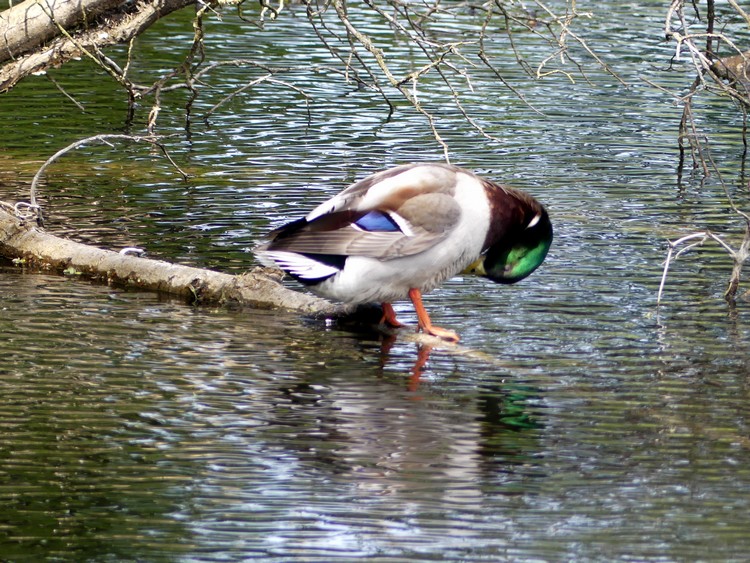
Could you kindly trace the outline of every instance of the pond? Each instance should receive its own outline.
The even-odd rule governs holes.
[[[548,207],[556,236],[545,264],[526,281],[507,287],[460,275],[425,297],[435,322],[461,334],[461,349],[420,350],[414,342],[284,312],[193,306],[152,293],[121,290],[66,277],[26,272],[7,261],[0,269],[0,551],[4,560],[147,561],[326,561],[364,558],[375,561],[743,560],[750,551],[750,313],[746,300],[730,306],[722,299],[732,262],[711,244],[681,257],[671,270],[661,307],[655,305],[668,240],[709,227],[736,243],[742,231],[716,178],[679,176],[676,138],[681,109],[650,81],[683,93],[693,79],[688,67],[669,64],[674,47],[662,41],[663,9],[600,2],[585,26],[592,45],[628,85],[606,74],[579,49],[591,82],[557,75],[531,82],[518,70],[507,43],[492,44],[508,80],[523,92],[527,104],[478,67],[465,104],[493,140],[480,136],[446,103],[438,124],[455,163],[532,193]],[[292,9],[259,31],[229,12],[207,24],[206,57],[211,61],[248,57],[300,68],[283,76],[310,97],[279,83],[261,83],[184,128],[186,92],[165,92],[157,128],[175,161],[192,176],[185,182],[163,157],[142,145],[86,146],[51,165],[40,189],[50,232],[107,248],[144,247],[151,257],[238,274],[256,264],[251,249],[272,229],[310,209],[355,180],[395,164],[444,156],[423,117],[400,104],[390,118],[379,94],[347,86],[336,73],[309,70],[332,63],[302,14]],[[45,77],[31,77],[0,100],[0,200],[24,200],[34,172],[55,151],[84,136],[127,130],[142,134],[150,102],[145,100],[128,126],[124,93],[83,60],[51,74],[84,109],[80,110]],[[701,124],[713,135],[713,152],[734,195],[744,203],[748,194],[741,170],[741,117],[728,101],[706,97],[700,101]],[[133,71],[144,83],[180,60],[192,31],[188,13],[161,22],[137,43]],[[245,65],[211,72],[192,111],[198,117],[261,73]],[[470,14],[446,27],[459,37],[470,33],[477,17]],[[414,53],[395,43],[393,63],[407,67]],[[414,310],[406,302],[395,304],[400,319],[415,326]],[[529,61],[547,56],[549,45],[530,45]],[[450,95],[437,83],[425,100]],[[370,30],[386,42],[388,28]]]

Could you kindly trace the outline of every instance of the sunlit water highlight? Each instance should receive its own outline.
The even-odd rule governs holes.
[[[660,73],[669,56],[658,40],[662,13],[657,9],[639,19],[613,11],[594,21],[629,89],[592,69],[593,86],[550,80],[523,86],[535,112],[479,72],[467,101],[499,144],[480,137],[447,111],[441,123],[455,162],[531,192],[547,205],[555,225],[555,243],[542,269],[518,286],[500,288],[482,280],[458,277],[427,298],[436,320],[459,331],[472,356],[433,351],[419,382],[412,377],[417,348],[409,342],[384,343],[375,332],[357,332],[284,313],[197,308],[149,294],[125,292],[61,277],[27,275],[10,264],[0,272],[0,502],[0,546],[6,559],[239,561],[248,559],[321,561],[367,557],[372,560],[741,560],[750,549],[750,462],[747,306],[728,307],[721,299],[731,264],[721,252],[707,247],[675,264],[661,310],[654,305],[667,239],[697,228],[738,231],[716,182],[676,184],[678,111],[667,96],[639,80],[644,74],[678,90],[692,80],[687,73]],[[141,147],[90,147],[51,166],[42,189],[51,231],[107,247],[143,246],[151,256],[238,273],[254,264],[251,249],[267,232],[370,172],[402,162],[442,158],[422,119],[401,108],[390,122],[377,96],[343,87],[336,76],[296,76],[314,100],[309,113],[296,91],[266,85],[218,110],[206,125],[196,119],[186,140],[179,93],[161,119],[164,132],[182,134],[169,148],[193,178],[184,184],[166,162]],[[3,199],[20,199],[40,162],[73,139],[122,127],[121,94],[104,80],[92,86],[84,63],[72,88],[90,110],[71,117],[71,105],[39,78],[3,99],[1,157],[12,163],[0,177]],[[254,56],[323,65],[326,56],[299,19],[281,19],[267,30]],[[230,17],[210,27],[208,50],[212,58],[236,56],[249,41],[239,22]],[[202,93],[195,111],[198,116],[255,74],[237,68],[218,71],[212,82],[227,90]],[[156,33],[140,47],[144,76],[176,59]],[[736,131],[739,122],[724,101],[706,108],[717,132]],[[724,135],[716,149],[731,176],[742,147],[738,136]],[[189,35],[187,18],[164,25]],[[397,311],[413,324],[411,307],[399,303]]]

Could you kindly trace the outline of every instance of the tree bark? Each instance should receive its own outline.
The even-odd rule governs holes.
[[[48,40],[60,34],[60,28],[71,30],[79,26],[87,27],[94,24],[94,19],[102,13],[122,4],[122,0],[27,0],[14,6],[0,14],[0,62],[15,58],[41,45]]]
[[[13,259],[22,259],[27,265],[37,269],[60,272],[65,271],[118,286],[131,287],[161,292],[204,303],[232,304],[257,308],[280,308],[317,316],[340,316],[350,313],[353,308],[335,304],[323,299],[288,289],[279,283],[280,277],[274,270],[259,268],[238,276],[122,254],[78,243],[52,235],[0,209],[0,256]]]
[[[5,62],[0,68],[0,92],[6,92],[24,77],[61,65],[71,59],[95,53],[100,49],[113,44],[126,42],[144,31],[159,19],[179,9],[195,4],[196,0],[145,0],[132,4],[118,0],[28,0],[17,7],[0,13],[0,29],[10,34],[0,42],[0,49]],[[83,29],[63,34],[60,27],[63,21],[72,21],[74,26],[86,24]],[[27,28],[21,20],[25,13],[14,11],[22,6],[26,6],[25,17],[32,17]],[[99,17],[94,23],[88,12],[83,16],[84,5],[90,7]],[[55,12],[48,12],[51,5]]]

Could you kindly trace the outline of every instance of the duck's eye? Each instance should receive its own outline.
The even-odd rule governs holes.
[[[401,230],[395,221],[387,214],[380,211],[375,210],[367,213],[354,222],[355,226],[362,230],[370,232],[396,232]]]

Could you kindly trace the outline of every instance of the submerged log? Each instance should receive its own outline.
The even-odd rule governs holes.
[[[118,253],[64,239],[48,233],[31,223],[0,209],[0,256],[21,261],[29,267],[45,271],[74,273],[83,277],[104,282],[110,285],[156,291],[185,298],[193,302],[227,304],[257,308],[280,308],[316,316],[340,316],[350,313],[352,308],[334,304],[324,299],[285,288],[280,282],[280,271],[264,268],[256,268],[242,275],[234,275]]]

